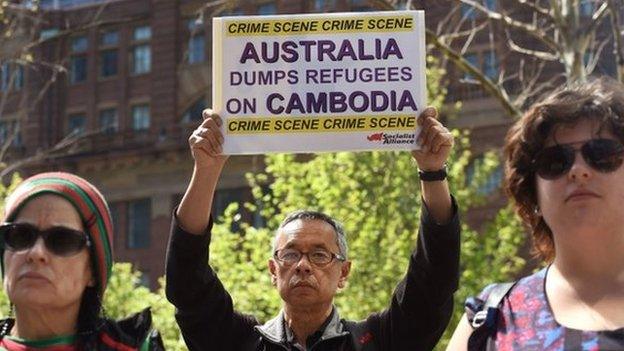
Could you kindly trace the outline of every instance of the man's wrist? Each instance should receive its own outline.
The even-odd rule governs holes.
[[[446,179],[448,175],[447,170],[446,164],[444,164],[441,168],[437,169],[429,170],[431,169],[419,169],[418,171],[419,179],[422,181],[441,181]]]

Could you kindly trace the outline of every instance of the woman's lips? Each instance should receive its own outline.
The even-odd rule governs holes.
[[[592,198],[599,198],[598,194],[595,193],[591,191],[584,189],[577,189],[571,193],[566,197],[565,202],[574,201]]]
[[[19,276],[19,280],[27,279],[32,280],[38,280],[45,281],[49,282],[50,281],[47,277],[42,274],[35,272],[30,271],[22,274]]]

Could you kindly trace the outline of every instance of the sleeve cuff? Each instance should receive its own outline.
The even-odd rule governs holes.
[[[424,227],[440,230],[451,227],[459,225],[459,216],[458,207],[455,198],[451,195],[452,214],[451,218],[448,222],[443,224],[437,223],[431,215],[429,210],[424,200],[421,198],[422,207],[421,212],[421,222]]]
[[[213,219],[211,215],[209,218],[209,222],[206,228],[202,234],[192,234],[181,227],[176,213],[177,207],[173,210],[171,227],[172,239],[172,244],[188,253],[189,255],[200,254],[204,254],[208,245],[209,245],[211,238],[211,232],[213,225]]]

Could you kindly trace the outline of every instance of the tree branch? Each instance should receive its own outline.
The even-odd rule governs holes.
[[[620,19],[619,14],[619,10],[622,5],[621,3],[616,5],[616,1],[619,3],[621,1],[613,0],[608,0],[609,7],[610,9],[612,33],[614,38],[614,46],[613,51],[616,59],[616,63],[617,77],[620,82],[624,82],[624,45],[622,35]]]
[[[556,55],[548,52],[530,49],[524,48],[515,43],[508,32],[507,39],[507,44],[509,45],[510,49],[519,53],[538,58],[543,60],[550,61],[557,61],[560,59]]]
[[[606,16],[608,8],[609,8],[608,3],[604,2],[603,2],[600,7],[592,16],[592,20],[585,31],[585,33],[591,33],[595,31],[601,22],[604,17]],[[618,12],[617,8],[615,11]]]
[[[0,165],[1,168],[0,173],[0,179],[23,167],[29,165],[40,162],[51,157],[58,156],[67,152],[80,141],[99,133],[99,131],[94,131],[94,132],[79,134],[81,135],[71,134],[69,135],[50,148],[46,149],[26,158],[15,161],[13,161],[9,166],[4,163]]]
[[[552,14],[549,10],[540,6],[536,3],[534,2],[530,2],[526,0],[515,0],[520,4],[526,6],[533,10],[536,13],[538,13],[552,20],[553,19]]]
[[[458,0],[462,3],[469,5],[483,13],[489,18],[500,22],[512,28],[519,30],[532,37],[537,39],[554,51],[560,51],[559,44],[551,38],[537,26],[513,19],[513,18],[500,12],[496,12],[489,9],[479,3],[472,0]]]
[[[521,113],[511,102],[507,94],[502,87],[496,85],[479,70],[475,67],[457,52],[447,45],[439,40],[435,33],[428,29],[426,29],[427,40],[446,56],[456,65],[464,71],[475,77],[476,79],[489,94],[500,102],[503,108],[510,117],[519,117]]]

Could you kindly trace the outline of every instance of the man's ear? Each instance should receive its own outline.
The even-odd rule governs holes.
[[[277,282],[277,265],[274,259],[272,259],[272,258],[268,260],[268,266],[271,277],[271,282],[273,286],[276,286]]]
[[[351,267],[351,261],[346,261],[342,263],[341,272],[341,274],[339,279],[338,286],[341,290],[342,289],[347,286],[346,285],[348,277],[350,273]]]

